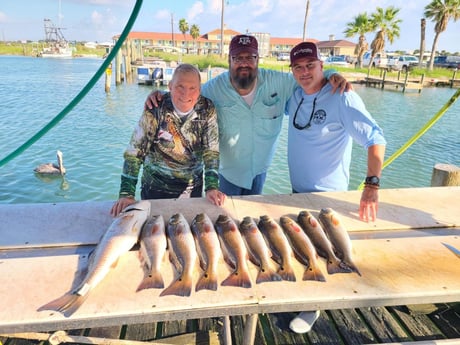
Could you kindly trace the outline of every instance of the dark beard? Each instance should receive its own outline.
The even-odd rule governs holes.
[[[243,68],[238,68],[236,72],[232,75],[232,80],[234,85],[239,89],[248,89],[252,87],[254,82],[256,78],[256,75],[255,70],[251,69],[249,74],[248,75],[244,77],[240,77],[238,73],[238,71]]]

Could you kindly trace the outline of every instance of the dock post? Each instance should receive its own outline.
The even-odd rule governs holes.
[[[434,166],[431,181],[431,187],[444,186],[460,186],[460,168],[454,165],[448,164],[438,163]]]
[[[409,72],[406,72],[405,80],[404,81],[404,85],[402,91],[404,94],[407,85],[408,75],[409,77]]]
[[[386,68],[383,72],[382,83],[382,87],[380,88],[384,89],[384,87],[386,76]]]
[[[453,75],[451,80],[450,87],[453,88],[456,75],[457,71],[457,69],[454,69]]]
[[[105,92],[108,93],[110,92],[111,79],[112,73],[112,63],[110,63],[105,72]]]

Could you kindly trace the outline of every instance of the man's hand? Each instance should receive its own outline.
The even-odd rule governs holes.
[[[118,216],[124,208],[136,202],[137,201],[133,198],[124,197],[126,198],[121,198],[115,202],[115,203],[112,207],[110,214],[114,217]]]
[[[369,223],[370,219],[375,222],[378,209],[378,189],[370,187],[364,187],[361,197],[360,203],[359,212],[360,219]]]
[[[226,194],[216,189],[211,189],[206,191],[206,198],[213,204],[219,206],[223,205],[226,199]]]
[[[354,89],[353,88],[352,84],[347,81],[343,76],[337,73],[335,73],[329,77],[329,83],[330,83],[332,87],[332,91],[330,92],[335,93],[338,89],[341,94],[346,91],[350,91]]]
[[[150,110],[154,108],[158,107],[158,104],[161,100],[163,95],[162,94],[159,90],[153,90],[148,96],[145,103],[144,108],[146,110]]]

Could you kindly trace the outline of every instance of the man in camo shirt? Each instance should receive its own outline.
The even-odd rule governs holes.
[[[141,184],[141,199],[161,199],[185,197],[203,197],[203,181],[207,199],[213,204],[222,205],[225,199],[225,194],[219,191],[219,181],[218,177],[219,157],[218,129],[216,111],[212,101],[200,95],[201,80],[199,71],[194,66],[187,64],[181,64],[176,69],[169,85],[170,92],[165,95],[157,108],[144,111],[133,133],[129,144],[124,154],[124,160],[119,199],[112,207],[111,214],[115,217],[127,206],[135,202],[135,193],[140,169],[143,165],[143,172]]]

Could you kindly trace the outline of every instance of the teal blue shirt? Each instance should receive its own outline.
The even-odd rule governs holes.
[[[204,84],[201,91],[202,95],[212,100],[217,110],[219,133],[220,161],[219,172],[231,183],[247,189],[251,189],[253,178],[259,174],[266,172],[272,160],[281,129],[287,101],[293,93],[297,83],[291,73],[286,73],[259,68],[258,72],[256,93],[252,105],[248,105],[232,86],[228,71],[210,80]]]

